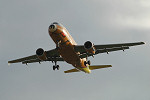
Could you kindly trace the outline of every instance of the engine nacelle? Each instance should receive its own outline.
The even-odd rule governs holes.
[[[47,60],[46,52],[41,48],[40,48],[36,50],[36,54],[39,59],[43,61]]]
[[[89,41],[88,41],[84,43],[84,47],[88,53],[93,54],[95,54],[95,50],[96,52],[94,45],[94,44]]]

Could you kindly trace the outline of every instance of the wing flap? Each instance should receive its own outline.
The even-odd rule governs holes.
[[[27,60],[31,59],[29,60],[38,59],[36,55],[31,55],[33,56],[30,56],[18,59],[10,61],[7,62],[10,63],[17,63],[25,61],[29,61]]]
[[[32,63],[39,62],[44,62],[41,60],[37,59],[33,59],[31,60],[23,61],[22,64]],[[55,59],[58,61],[63,61],[65,60],[61,57],[56,57],[58,58],[49,58],[45,61],[55,61]]]
[[[112,67],[112,65],[92,65],[94,66],[89,66],[89,69],[92,70],[104,68]]]
[[[42,62],[44,62],[38,59],[33,59],[31,60],[23,61],[22,64],[34,63],[39,62],[39,63]]]
[[[129,47],[123,47],[125,48],[117,47],[119,48],[114,48],[100,49],[96,50],[96,53],[94,55],[96,55],[100,53],[106,53],[114,51],[122,50],[129,49]],[[84,53],[80,55],[80,58],[84,58],[88,56],[94,56],[90,54]]]
[[[60,55],[56,49],[51,49],[53,50],[46,51],[47,58],[48,57],[60,57]]]
[[[70,73],[75,72],[79,72],[79,70],[75,69],[71,69],[63,72],[66,73]]]

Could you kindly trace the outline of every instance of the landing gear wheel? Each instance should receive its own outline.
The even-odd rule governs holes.
[[[57,70],[59,70],[59,65],[56,66]]]
[[[91,64],[90,60],[88,61],[84,61],[84,62],[85,67],[88,63],[89,67]]]
[[[57,67],[53,66],[53,70],[57,69],[55,68]]]
[[[90,65],[91,65],[90,59],[88,62],[87,60],[87,64]]]
[[[59,65],[55,66],[54,64],[53,69],[54,70],[56,69],[59,70]]]
[[[84,63],[85,67],[87,63],[85,60]]]
[[[58,71],[59,69],[59,65],[57,65],[57,62],[56,57],[54,61],[55,65],[53,66],[53,70],[57,69]]]

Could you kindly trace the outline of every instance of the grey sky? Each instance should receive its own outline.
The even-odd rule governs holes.
[[[114,100],[150,100],[150,64],[149,60],[150,56],[150,46],[149,48],[150,40],[150,0],[0,0],[0,56],[0,100],[65,100]],[[111,53],[109,55],[103,54],[94,57],[96,59],[90,58],[92,64],[110,64],[114,67],[106,69],[92,71],[91,74],[80,73],[64,74],[63,71],[73,68],[72,66],[64,62],[59,63],[60,67],[61,67],[59,71],[53,71],[52,68],[53,64],[50,62],[39,64],[30,64],[27,66],[20,64],[12,64],[9,68],[6,61],[34,54],[37,48],[41,47],[46,50],[55,48],[55,45],[48,34],[48,26],[55,21],[62,23],[74,38],[78,44],[84,44],[85,41],[89,40],[97,44],[117,43],[132,42],[142,41],[146,42],[146,45],[133,47],[125,52],[120,51]]]

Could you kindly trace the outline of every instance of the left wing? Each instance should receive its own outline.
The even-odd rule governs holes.
[[[100,53],[108,53],[114,51],[123,50],[124,52],[125,49],[129,49],[130,46],[133,46],[145,44],[144,42],[137,42],[133,43],[127,43],[117,44],[113,44],[99,45],[94,45],[94,46],[96,49],[96,51],[94,55],[96,55]],[[84,47],[84,45],[75,45],[74,49],[75,49],[76,52],[80,52],[80,58],[84,58],[88,56],[94,56],[92,55],[87,53]]]
[[[11,63],[17,63],[22,62],[22,64],[32,63],[39,62],[44,62],[38,58],[36,54],[31,56],[30,56],[18,59],[10,61],[8,61],[9,65]],[[46,55],[48,59],[44,61],[56,61],[54,60],[59,61],[64,61],[62,57],[60,57],[60,56],[56,49],[52,49],[54,50],[45,51]]]

